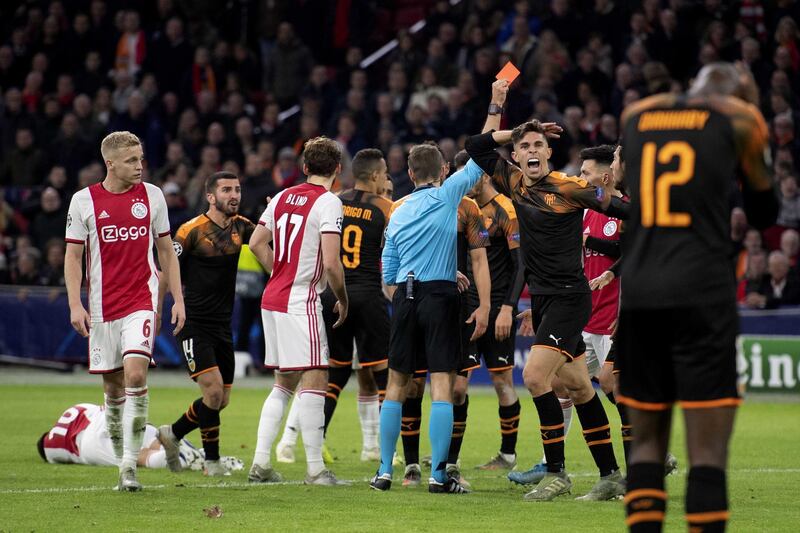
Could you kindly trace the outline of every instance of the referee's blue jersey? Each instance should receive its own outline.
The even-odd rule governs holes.
[[[449,177],[440,187],[422,186],[403,199],[402,203],[393,211],[385,233],[385,242],[382,254],[383,278],[387,285],[396,285],[404,283],[409,272],[414,272],[415,279],[422,282],[439,280],[456,282],[457,208],[462,198],[475,184],[484,172],[471,158],[466,166]]]

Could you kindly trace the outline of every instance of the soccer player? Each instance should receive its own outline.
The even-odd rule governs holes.
[[[497,191],[488,175],[484,174],[467,195],[477,202],[488,231],[490,241],[486,251],[491,281],[491,309],[486,333],[476,341],[470,352],[474,353],[477,360],[483,357],[498,398],[501,440],[500,451],[490,460],[476,468],[483,470],[510,470],[516,467],[516,445],[521,407],[513,383],[513,376],[515,345],[515,326],[514,321],[518,300],[525,282],[524,266],[519,253],[519,229],[516,212],[509,198]],[[470,310],[480,304],[477,292],[471,285],[468,294]],[[457,394],[461,386],[466,391],[469,375],[465,378],[458,376],[455,387]],[[469,157],[463,150],[456,155],[456,165],[459,169]],[[458,454],[451,445],[451,455],[447,462],[455,465]]]
[[[459,202],[457,213],[457,272],[465,273],[470,272],[472,280],[471,287],[477,287],[475,299],[477,303],[471,311],[467,299],[467,294],[460,294],[460,309],[459,328],[461,333],[460,350],[461,362],[454,382],[453,399],[453,412],[454,420],[446,471],[447,477],[454,477],[468,489],[469,484],[461,476],[457,461],[466,428],[468,407],[467,384],[469,373],[480,365],[475,350],[474,340],[486,331],[489,319],[491,282],[486,249],[489,244],[489,238],[480,209],[474,200],[466,196]],[[417,486],[421,481],[421,470],[419,464],[419,441],[423,399],[427,374],[427,368],[417,368],[403,405],[401,434],[406,465],[402,486]],[[403,203],[402,198],[392,206],[393,211]],[[467,156],[460,167],[466,164]]]
[[[729,190],[737,177],[749,224],[761,230],[774,222],[779,208],[764,157],[768,147],[768,129],[755,103],[759,102],[752,76],[728,63],[713,63],[703,67],[686,94],[660,94],[628,106],[622,116],[627,183],[631,191],[632,215],[624,233],[622,276],[624,283],[618,333],[619,399],[628,407],[636,438],[632,446],[626,498],[627,525],[632,532],[662,531],[666,505],[663,462],[670,436],[673,403],[683,407],[690,470],[686,495],[686,517],[690,532],[723,532],[729,517],[726,476],[728,446],[736,410],[741,401],[737,385],[736,346],[738,319],[735,298],[736,284],[731,262]]]
[[[347,318],[348,300],[340,254],[340,238],[343,214],[341,200],[329,190],[341,169],[341,149],[336,142],[325,137],[317,137],[306,142],[303,154],[306,183],[283,190],[270,202],[250,240],[250,248],[266,271],[272,271],[272,276],[265,289],[262,301],[262,316],[265,334],[265,366],[275,369],[275,385],[264,403],[259,422],[257,444],[253,463],[248,477],[251,482],[273,482],[282,479],[271,466],[271,450],[287,405],[298,383],[302,386],[297,399],[307,463],[306,484],[334,486],[342,484],[331,471],[325,468],[322,457],[325,393],[328,380],[328,343],[323,322],[319,295],[329,284],[337,300],[333,310],[340,317],[333,327],[339,327]]]
[[[480,177],[481,169],[472,161],[439,186],[448,171],[438,147],[424,144],[413,147],[409,155],[409,175],[416,185],[415,189],[393,213],[385,234],[386,239],[382,256],[384,282],[394,288],[389,360],[390,373],[386,397],[380,415],[381,466],[369,485],[376,490],[385,491],[391,488],[394,452],[401,429],[402,407],[409,381],[417,368],[426,368],[430,372],[432,405],[429,429],[432,452],[432,476],[429,480],[429,493],[463,493],[467,491],[455,478],[446,477],[445,466],[453,427],[452,378],[459,365],[459,297],[456,282],[456,250],[457,208],[461,199]]]
[[[209,477],[230,474],[219,461],[220,411],[229,404],[235,364],[231,326],[238,262],[242,244],[248,242],[255,226],[252,222],[237,214],[241,198],[241,187],[237,175],[227,172],[217,172],[206,178],[205,191],[209,206],[207,211],[182,225],[177,231],[173,244],[179,259],[185,295],[187,318],[186,325],[178,336],[190,376],[199,386],[202,396],[195,400],[184,414],[173,423],[159,427],[159,437],[166,451],[170,470],[180,470],[178,459],[178,444],[185,435],[199,427],[206,459],[205,472]]]
[[[511,197],[520,223],[521,247],[532,295],[532,312],[524,312],[524,327],[530,330],[536,323],[536,337],[523,373],[525,383],[532,395],[540,420],[541,435],[549,471],[535,488],[525,495],[526,500],[550,500],[571,490],[571,482],[564,468],[564,421],[560,403],[552,388],[553,375],[557,375],[569,390],[584,431],[584,436],[600,473],[600,479],[590,494],[601,492],[608,498],[616,497],[624,491],[623,481],[614,456],[607,417],[600,400],[592,386],[585,363],[580,359],[586,350],[581,333],[591,314],[591,296],[582,266],[582,221],[584,208],[606,210],[611,216],[624,216],[624,208],[619,200],[608,196],[582,179],[551,171],[548,162],[552,152],[548,145],[547,134],[558,128],[531,120],[510,131],[493,131],[499,124],[500,112],[487,117],[488,132],[468,139],[465,148],[482,169],[491,176],[499,191]],[[512,157],[518,166],[500,160],[495,148],[510,141],[513,145]],[[493,102],[495,109],[502,109],[502,102]]]
[[[185,315],[178,261],[171,241],[166,202],[160,189],[151,184],[142,182],[143,156],[141,141],[133,133],[122,131],[109,134],[100,144],[107,171],[104,181],[79,191],[72,197],[67,218],[65,266],[65,278],[70,308],[71,324],[78,333],[89,338],[89,373],[103,375],[106,420],[115,455],[121,457],[118,490],[137,491],[142,488],[136,477],[137,458],[142,444],[148,412],[147,370],[151,362],[156,324],[159,320],[158,295],[158,278],[151,250],[155,244],[160,265],[174,299],[171,321],[175,326],[174,332],[178,334],[184,325]],[[91,315],[81,302],[82,257],[85,250]]]
[[[44,433],[37,442],[37,449],[42,459],[49,463],[94,465],[95,466],[119,466],[120,460],[114,452],[106,421],[106,417],[102,406],[86,403],[73,405],[64,411],[56,423],[49,431]],[[167,468],[166,452],[158,439],[158,431],[155,426],[147,423],[141,448],[137,458],[137,466],[152,468]],[[180,443],[179,460],[183,468],[203,464],[203,455],[192,446],[190,442],[184,439]]]

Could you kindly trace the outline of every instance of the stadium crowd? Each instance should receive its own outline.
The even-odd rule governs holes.
[[[435,139],[450,162],[467,135],[480,132],[495,73],[509,60],[522,71],[505,104],[504,123],[514,126],[532,117],[564,125],[565,133],[553,146],[553,167],[575,176],[582,147],[618,141],[618,118],[624,106],[652,93],[681,90],[702,65],[718,60],[740,60],[750,68],[761,90],[761,109],[769,123],[774,176],[782,197],[778,224],[762,233],[749,228],[743,210],[734,207],[731,220],[740,303],[753,309],[800,303],[800,280],[797,269],[800,229],[800,97],[800,5],[795,1],[645,0],[636,3],[605,0],[465,0],[452,7],[448,1],[421,0],[304,2],[253,0],[226,3],[155,0],[144,2],[104,0],[30,0],[4,3],[0,15],[0,283],[63,286],[64,230],[69,199],[76,190],[101,180],[105,174],[98,143],[109,131],[128,130],[143,139],[147,161],[146,180],[163,187],[172,229],[204,210],[203,180],[218,169],[242,176],[242,214],[256,221],[267,197],[304,180],[299,156],[305,141],[322,133],[339,141],[349,156],[365,147],[378,147],[385,153],[396,199],[413,190],[406,169],[407,149],[415,143]],[[389,39],[394,35],[397,45],[386,55],[362,69],[362,61]],[[414,34],[407,28],[423,17],[428,23]],[[346,168],[337,187],[348,188],[352,182]],[[737,191],[731,190],[731,205],[740,205]]]

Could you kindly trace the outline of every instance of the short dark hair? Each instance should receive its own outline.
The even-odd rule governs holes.
[[[212,174],[206,179],[205,184],[205,192],[208,194],[215,194],[217,186],[219,180],[226,179],[234,179],[239,180],[239,177],[235,174],[231,172],[224,171],[220,171]]]
[[[383,154],[379,149],[371,148],[367,148],[358,151],[352,159],[352,172],[355,179],[359,181],[367,181],[371,175],[379,169],[380,163],[384,159]]]
[[[324,136],[320,136],[310,139],[305,143],[303,153],[304,163],[307,168],[309,175],[314,175],[326,177],[331,177],[334,173],[341,162],[342,154],[340,146],[336,141]]]
[[[44,448],[44,440],[47,436],[49,432],[44,432],[40,437],[37,442],[37,450],[41,458],[45,461],[47,461],[47,459]]]
[[[416,181],[430,181],[438,177],[444,164],[444,159],[437,145],[433,144],[423,143],[412,147],[408,157],[408,167],[413,173]]]
[[[460,150],[454,157],[454,165],[456,169],[460,168],[466,165],[470,158],[470,157],[466,150]]]
[[[608,144],[585,148],[580,152],[579,156],[583,161],[592,160],[600,164],[609,166],[613,163],[615,147],[614,146]]]
[[[516,145],[527,133],[534,132],[542,134],[549,146],[549,141],[547,141],[546,133],[539,120],[534,119],[519,125],[512,130],[511,140],[513,145]]]

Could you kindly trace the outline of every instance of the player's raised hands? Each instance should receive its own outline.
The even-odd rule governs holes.
[[[549,122],[545,123],[540,123],[545,132],[545,136],[549,138],[553,138],[558,139],[563,131],[563,128],[554,122]]]
[[[492,83],[492,92],[491,103],[495,104],[499,106],[503,106],[506,100],[507,95],[509,88],[509,82],[505,79],[498,79]]]
[[[333,312],[338,315],[337,321],[333,324],[332,328],[337,328],[343,324],[347,317],[348,311],[348,300],[342,301],[340,300],[336,302],[334,307]]]
[[[171,324],[175,326],[173,332],[174,335],[178,334],[184,326],[186,318],[184,303],[181,301],[173,304],[172,309]]]
[[[90,323],[91,323],[90,316],[84,307],[81,305],[70,309],[70,319],[72,327],[83,337],[89,337]]]
[[[518,314],[516,318],[520,321],[519,334],[523,336],[533,336],[535,332],[532,322],[532,311],[529,309]]]

